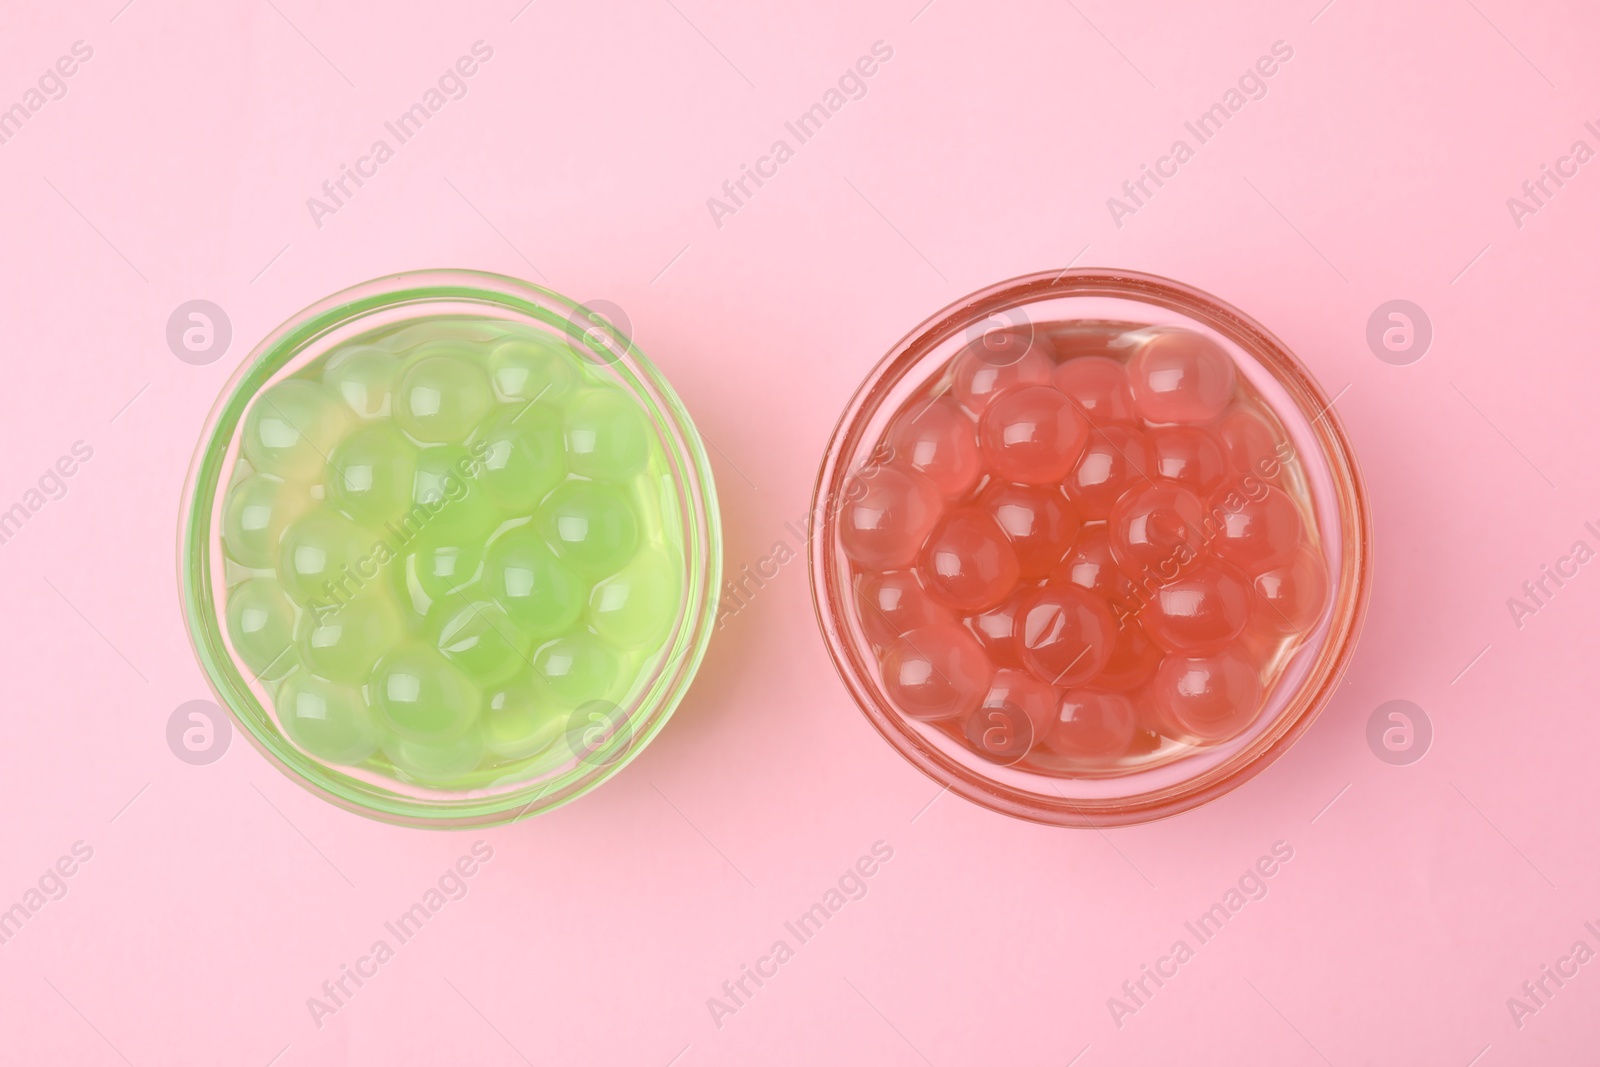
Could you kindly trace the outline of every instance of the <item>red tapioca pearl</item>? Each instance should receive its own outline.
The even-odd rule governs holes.
[[[1071,584],[1093,593],[1109,605],[1126,605],[1134,599],[1135,587],[1133,580],[1116,560],[1112,551],[1106,525],[1096,524],[1084,528],[1070,550],[1052,570],[1049,577],[1052,584]]]
[[[1105,425],[1092,431],[1084,452],[1063,483],[1066,494],[1086,520],[1095,521],[1106,519],[1121,496],[1131,489],[1149,483],[1150,459],[1148,445],[1143,433],[1134,427],[1122,425]]]
[[[1147,576],[1157,582],[1175,577],[1180,569],[1200,556],[1206,547],[1208,526],[1205,508],[1198,496],[1180,483],[1157,481],[1151,484],[1133,488],[1118,500],[1109,517],[1107,529],[1112,552],[1120,566],[1131,575]]]
[[[843,551],[853,562],[867,569],[883,571],[903,568],[911,564],[940,517],[944,504],[941,494],[931,481],[919,473],[887,465],[853,476],[846,483],[841,503],[839,528]]]
[[[1081,527],[1079,516],[1060,489],[1054,487],[1030,486],[997,482],[985,487],[976,504],[993,518],[1009,540],[1016,554],[1021,576],[1028,579],[1043,578],[1058,563],[1074,541]]]
[[[1055,369],[1053,379],[1055,386],[1074,403],[1093,425],[1101,426],[1134,419],[1133,397],[1127,370],[1121,362],[1104,356],[1082,356],[1077,358],[1066,358]]]
[[[885,691],[893,704],[907,716],[922,720],[954,719],[967,714],[978,706],[988,691],[994,669],[977,640],[961,626],[947,624],[922,628],[900,637],[888,649],[880,662]]]
[[[948,498],[961,497],[976,485],[982,473],[976,423],[953,398],[947,396],[916,403],[899,415],[889,434],[890,445],[897,460],[926,476]]]
[[[1154,642],[1166,651],[1191,655],[1207,654],[1221,651],[1237,638],[1250,620],[1255,598],[1249,580],[1229,565],[1203,559],[1186,570],[1180,578],[1156,588],[1141,614],[1142,625]]]
[[[886,647],[899,637],[914,630],[937,624],[954,624],[956,620],[949,610],[933,601],[911,571],[898,571],[885,573],[867,572],[858,575],[855,583],[861,624],[869,639],[880,648]]]
[[[1282,465],[1294,456],[1292,444],[1285,435],[1260,414],[1248,407],[1236,404],[1216,423],[1215,432],[1223,446],[1230,470],[1229,484],[1237,483],[1246,490],[1250,487],[1245,479],[1252,478],[1271,484],[1281,484]]]
[[[995,673],[988,692],[977,709],[968,715],[964,731],[969,742],[979,753],[1001,762],[1014,762],[1045,736],[1055,721],[1058,698],[1057,690],[1022,671],[1003,669]]]
[[[1108,659],[1118,630],[1111,611],[1101,599],[1086,591],[1071,585],[1048,585],[1033,593],[1023,607],[1015,637],[1018,653],[1026,669],[1041,681],[1054,686],[1071,686],[1085,683],[1100,673]]]
[[[1214,495],[1211,504],[1214,533],[1210,544],[1215,555],[1254,576],[1287,563],[1302,543],[1304,528],[1299,508],[1289,496],[1280,490],[1259,483],[1253,496],[1225,488]]]
[[[1089,425],[1062,393],[1047,385],[1028,385],[1000,395],[985,411],[980,424],[980,440],[984,458],[993,472],[1006,480],[1035,485],[1058,483],[1073,468],[1082,453],[1089,437]]]
[[[1194,743],[1216,743],[1236,737],[1255,721],[1261,706],[1262,690],[1258,666],[1235,649],[1203,657],[1170,656],[1164,659],[1146,692],[1160,714],[1170,736]]]
[[[1026,330],[1001,330],[990,332],[968,344],[952,361],[952,393],[969,411],[981,416],[998,396],[1029,385],[1042,385],[1050,382],[1053,364],[1047,353],[1045,341]]]
[[[1161,329],[1154,332],[1138,346],[1129,363],[1128,370],[1136,411],[1151,423],[1207,423],[1219,417],[1232,398],[1236,387],[1236,373],[1232,359],[1218,344],[1203,335],[1179,329]]]
[[[1146,437],[1150,452],[1149,475],[1182,484],[1202,496],[1208,495],[1223,483],[1230,470],[1228,457],[1221,440],[1209,430],[1192,426],[1163,426],[1147,430]]]
[[[1009,540],[991,515],[977,507],[953,511],[941,521],[927,541],[920,558],[920,572],[927,589],[939,601],[962,612],[983,612],[1001,603],[1016,585],[1020,574],[1017,558]]]
[[[1070,688],[1061,694],[1054,723],[1044,738],[1044,745],[1053,753],[1092,765],[1106,765],[1127,753],[1139,725],[1138,714],[1126,694],[1094,688]]]
[[[1091,681],[1098,688],[1127,692],[1137,689],[1152,679],[1162,658],[1162,652],[1150,638],[1138,620],[1130,615],[1118,618],[1118,631],[1105,666]]]
[[[999,605],[987,611],[970,617],[968,624],[996,666],[1021,667],[1015,638],[1021,610],[1034,591],[1033,587],[1023,587],[1010,595]]]
[[[1254,583],[1257,605],[1250,625],[1278,634],[1307,634],[1321,616],[1327,601],[1329,585],[1327,568],[1320,553],[1302,545],[1287,564],[1257,574]]]

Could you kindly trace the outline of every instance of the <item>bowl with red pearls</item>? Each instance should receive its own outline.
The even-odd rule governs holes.
[[[809,562],[819,623],[835,668],[870,722],[904,757],[950,791],[999,812],[1054,825],[1097,827],[1137,823],[1176,814],[1228,792],[1260,772],[1305,733],[1337,687],[1353,651],[1368,600],[1371,560],[1370,510],[1353,451],[1328,395],[1282,342],[1238,309],[1187,285],[1130,271],[1083,269],[1021,277],[974,293],[932,316],[893,347],[852,397],[829,444],[817,481]]]

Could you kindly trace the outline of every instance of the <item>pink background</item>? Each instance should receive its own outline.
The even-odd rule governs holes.
[[[17,501],[79,439],[94,455],[0,552],[7,625],[0,908],[19,900],[80,839],[94,855],[0,952],[0,1045],[8,1062],[107,1064],[1155,1064],[1581,1064],[1600,1037],[1600,963],[1589,963],[1519,1029],[1505,1002],[1600,920],[1600,860],[1593,848],[1600,563],[1587,566],[1519,629],[1505,602],[1600,520],[1591,324],[1600,163],[1590,163],[1519,229],[1505,202],[1600,119],[1594,12],[1581,4],[1305,2],[982,4],[968,0],[750,5],[704,0],[362,5],[297,0],[9,4],[0,38],[0,107],[17,100],[79,39],[94,55],[0,152],[4,245],[0,509]],[[1378,536],[1372,613],[1345,687],[1294,751],[1235,794],[1171,821],[1107,833],[1046,830],[938,794],[875,735],[836,679],[815,629],[803,563],[794,561],[718,634],[694,689],[653,748],[602,790],[546,818],[474,836],[402,831],[334,810],[278,774],[238,737],[219,763],[190,767],[167,749],[172,709],[208,693],[179,619],[174,539],[183,481],[200,428],[221,386],[265,331],[325,293],[395,270],[458,265],[516,274],[626,309],[639,344],[672,378],[714,448],[730,572],[768,556],[807,509],[816,465],[845,399],[890,343],[932,311],[988,282],[1072,262],[1169,274],[1241,306],[1285,339],[1337,400],[1365,467]],[[336,214],[315,226],[304,203],[481,38],[494,58]],[[1115,226],[1105,202],[1281,39],[1294,57],[1145,207]],[[305,1005],[481,837],[495,857],[321,1029]],[[736,214],[715,225],[705,203],[881,39],[894,58]],[[1114,1024],[1107,1003],[1279,840],[1294,859],[1135,1015]],[[894,857],[720,1029],[706,1006],[880,839]],[[1381,363],[1364,340],[1368,315],[1394,297],[1416,301],[1434,322],[1432,350],[1409,367]],[[206,367],[179,362],[163,338],[171,310],[193,297],[217,301],[233,321],[232,348]],[[1368,716],[1392,698],[1420,704],[1436,730],[1431,752],[1410,767],[1380,763],[1365,742]]]

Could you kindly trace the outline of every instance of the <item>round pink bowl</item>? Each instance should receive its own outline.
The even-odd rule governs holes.
[[[1140,823],[1182,812],[1228,792],[1263,770],[1304,734],[1334,693],[1349,662],[1364,617],[1370,589],[1371,525],[1369,505],[1350,443],[1324,390],[1280,340],[1236,308],[1196,289],[1159,277],[1127,271],[1080,269],[1031,275],[996,284],[951,304],[916,327],[879,362],[849,401],[825,453],[815,490],[809,562],[815,607],[825,643],[840,676],[867,718],[893,748],[937,783],[980,805],[1020,818],[1061,826],[1094,827]],[[1091,321],[1179,327],[1202,333],[1225,348],[1241,376],[1275,414],[1301,467],[1331,585],[1325,611],[1280,671],[1255,724],[1233,739],[1122,773],[1071,777],[991,762],[932,725],[910,719],[893,707],[882,688],[876,658],[858,617],[850,567],[839,544],[839,519],[848,478],[873,464],[879,441],[903,403],[934,377],[985,323],[1053,330]]]

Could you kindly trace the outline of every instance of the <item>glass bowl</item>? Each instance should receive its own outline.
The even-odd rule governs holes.
[[[715,489],[702,441],[679,399],[655,367],[606,319],[549,290],[509,277],[462,270],[432,270],[391,275],[341,291],[307,308],[273,331],[240,366],[211,413],[190,471],[180,529],[180,589],[191,640],[213,690],[253,745],[290,778],[345,809],[397,824],[445,828],[493,825],[547,811],[580,796],[620,770],[658,733],[689,687],[713,631],[721,552]],[[609,492],[634,519],[618,518],[618,550],[650,555],[653,580],[623,582],[637,602],[657,590],[647,639],[616,653],[617,616],[595,629],[601,585],[611,582],[610,611],[618,603],[614,567],[568,583],[559,601],[572,640],[549,653],[502,615],[483,611],[489,563],[462,563],[460,583],[418,595],[418,561],[472,557],[441,546],[456,519],[508,499],[542,500],[526,512],[481,512],[496,539],[518,532],[517,551],[553,569],[532,531],[562,553],[573,516],[618,515],[617,509],[575,513],[573,499],[592,501]],[[405,516],[360,526],[373,548],[326,582],[327,599],[290,598],[283,560],[318,563],[272,514],[292,495],[296,516],[344,509],[328,522],[346,522],[350,502],[388,478]],[[444,416],[432,408],[439,360],[479,360],[476,423],[462,443],[460,470],[434,471],[427,495],[421,490],[426,444],[395,435],[403,393],[408,424],[434,426],[453,410],[446,380]],[[476,614],[426,632],[400,607],[406,629],[357,627],[359,612],[332,625],[367,656],[335,662],[389,664],[360,678],[319,679],[324,612],[382,596],[419,612],[450,607],[457,595],[474,600]],[[265,582],[264,603],[288,605],[295,635],[271,662],[242,655],[238,637],[256,632],[229,620],[229,597],[247,581]],[[259,475],[251,459],[288,454],[310,457],[305,487],[277,488],[249,522],[226,510],[237,486]],[[347,436],[323,441],[324,413],[342,428],[385,421],[386,449],[362,466],[343,459]],[[491,456],[509,455],[490,423],[547,443],[551,484]],[[454,664],[494,662],[497,634],[522,659],[492,692]],[[644,460],[619,468],[615,485],[573,457],[597,467],[607,441],[626,439]],[[593,444],[597,404],[637,431]],[[449,758],[433,758],[435,740],[408,732],[450,723]],[[312,387],[325,388],[311,417],[279,409]],[[534,393],[526,367],[552,368],[550,381],[523,405],[518,387]],[[277,555],[249,556],[238,549],[245,528]],[[407,709],[406,732],[373,708]],[[287,453],[259,445],[287,428]],[[496,575],[535,573],[516,561]],[[287,731],[276,698],[295,715]],[[406,655],[425,664],[407,674]]]
[[[1235,788],[1270,764],[1305,732],[1338,686],[1360,629],[1369,593],[1371,554],[1369,507],[1352,449],[1326,394],[1284,344],[1242,312],[1201,291],[1163,278],[1127,271],[1078,269],[1030,275],[994,285],[953,303],[912,330],[874,368],[849,402],[826,451],[816,484],[809,561],[817,619],[836,670],[871,724],[899,753],[936,782],[971,801],[1015,817],[1062,826],[1099,827],[1150,821],[1184,811]],[[1282,462],[1259,470],[1296,504],[1298,543],[1287,547],[1323,564],[1324,589],[1289,635],[1256,647],[1258,695],[1235,718],[1248,724],[1206,736],[1174,727],[1171,707],[1186,699],[1190,658],[1167,674],[1167,660],[1198,654],[1157,647],[1146,673],[1113,698],[1052,690],[1058,703],[1040,720],[983,680],[1002,665],[997,657],[980,669],[963,649],[982,647],[1006,656],[1041,638],[1030,620],[1060,621],[1060,608],[1040,609],[1046,587],[1084,573],[1068,566],[1016,587],[1020,606],[992,632],[992,619],[952,608],[952,581],[964,581],[999,557],[982,535],[971,534],[973,560],[960,560],[951,512],[970,508],[995,475],[953,490],[938,489],[936,476],[949,477],[969,451],[992,460],[1010,447],[988,431],[976,393],[1037,353],[1095,354],[1103,366],[1120,361],[1124,372],[1155,337],[1205,345],[1232,362],[1225,412],[1253,404],[1273,439],[1261,442]],[[858,532],[898,512],[927,540],[915,556],[869,568]],[[960,422],[963,440],[976,432],[981,444],[960,446],[954,466],[938,467],[940,451],[917,452],[919,437],[900,428],[911,414],[955,403],[938,418]],[[1144,638],[1156,632],[1151,605],[1168,612],[1179,597],[1162,592],[1171,576],[1137,578],[1146,590],[1114,610]],[[1061,720],[1068,743],[1106,736],[1105,722],[1123,723],[1129,705],[1136,713],[1127,744],[1111,758],[1081,759],[1079,749],[1045,744]],[[1202,523],[1217,522],[1197,543],[1205,553],[1243,528],[1223,520],[1241,507],[1217,488]],[[935,697],[989,692],[977,709],[950,717],[951,702],[912,706],[931,678]],[[1241,572],[1248,604],[1265,604],[1264,588],[1284,590],[1283,580]],[[1231,450],[1240,436],[1207,411],[1205,429]],[[1116,420],[1074,400],[1093,437]],[[1047,485],[1077,506],[1083,476],[1075,469],[1066,482]],[[1142,477],[1153,492],[1168,467],[1144,462],[1127,483]],[[1176,419],[1149,417],[1147,405],[1139,429],[1146,443]],[[1082,544],[1097,524],[1086,507],[1083,525],[1064,544]],[[883,603],[925,620],[892,626]],[[1040,380],[1059,383],[1060,364],[1051,363]],[[1081,725],[1101,701],[1115,710]],[[1243,484],[1251,500],[1261,485],[1246,473]],[[1023,653],[1024,666],[1039,679],[1038,661]],[[945,626],[950,618],[977,643]],[[1106,525],[1116,528],[1119,513],[1112,509]],[[885,679],[894,676],[899,704]],[[1152,697],[1168,677],[1178,681]],[[1102,464],[1116,459],[1102,448]]]

